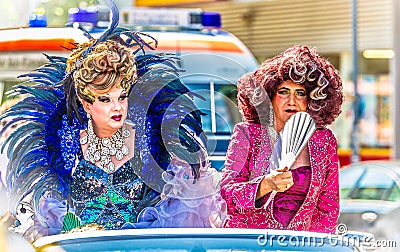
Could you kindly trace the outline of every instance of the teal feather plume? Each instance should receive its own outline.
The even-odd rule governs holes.
[[[72,212],[68,212],[65,216],[63,221],[62,230],[63,232],[67,232],[70,231],[75,228],[79,228],[83,226],[82,225],[81,221],[78,216],[77,216],[73,213]]]

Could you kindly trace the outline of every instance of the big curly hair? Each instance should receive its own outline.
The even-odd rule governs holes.
[[[124,90],[129,90],[131,86],[137,79],[135,56],[133,49],[125,46],[113,40],[107,40],[104,42],[99,43],[93,47],[95,40],[91,40],[89,41],[78,45],[76,49],[73,50],[67,61],[67,72],[73,72],[73,79],[77,96],[82,99],[92,103],[95,99],[96,94],[103,94],[107,92],[112,88],[117,85],[121,86]],[[87,52],[88,47],[91,51]],[[87,55],[82,54],[87,53]]]
[[[287,80],[291,80],[296,83],[304,86],[307,93],[307,111],[314,120],[318,128],[323,128],[332,123],[338,116],[341,112],[341,106],[344,100],[342,85],[342,81],[339,73],[329,61],[318,54],[316,49],[305,46],[295,45],[276,56],[263,62],[255,72],[246,74],[239,79],[238,84],[238,103],[239,109],[245,121],[258,123],[262,123],[265,111],[276,94],[278,85]]]

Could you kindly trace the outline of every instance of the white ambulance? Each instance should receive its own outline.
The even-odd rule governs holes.
[[[222,169],[225,158],[225,154],[234,124],[241,120],[236,104],[236,81],[245,73],[255,70],[259,64],[247,47],[235,36],[221,29],[221,21],[218,13],[203,12],[198,10],[170,9],[121,9],[120,14],[120,25],[149,34],[158,40],[158,46],[156,51],[150,53],[170,52],[180,57],[179,67],[185,71],[181,73],[182,81],[193,91],[203,96],[206,100],[196,99],[197,106],[206,114],[202,119],[203,126],[208,138],[208,148],[213,167],[217,169]],[[3,94],[20,81],[16,78],[21,74],[29,72],[43,64],[46,60],[43,54],[67,56],[69,51],[64,48],[70,47],[70,43],[81,42],[87,39],[80,30],[73,28],[75,22],[82,23],[91,29],[91,34],[101,34],[107,23],[108,13],[98,9],[90,13],[86,10],[72,9],[68,20],[72,27],[46,27],[42,18],[37,22],[31,22],[33,27],[0,30],[0,100],[4,101],[7,97]]]

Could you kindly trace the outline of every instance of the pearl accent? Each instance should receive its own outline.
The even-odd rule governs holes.
[[[94,164],[97,164],[99,168],[100,168],[108,173],[115,172],[115,166],[111,158],[113,155],[119,161],[129,154],[129,149],[125,144],[124,139],[130,136],[129,130],[125,129],[124,126],[117,130],[115,134],[110,137],[106,138],[99,138],[94,132],[91,117],[88,121],[87,135],[81,138],[80,143],[83,145],[88,143],[88,147],[85,155],[85,159],[86,159]]]

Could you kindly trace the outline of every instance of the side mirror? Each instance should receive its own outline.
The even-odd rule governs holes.
[[[361,214],[361,219],[365,221],[367,224],[372,225],[374,224],[378,217],[378,214],[374,212],[365,212]]]

